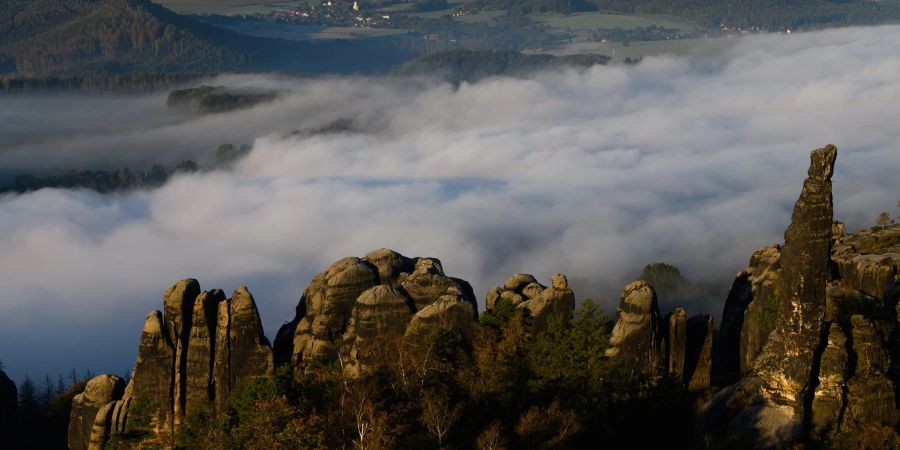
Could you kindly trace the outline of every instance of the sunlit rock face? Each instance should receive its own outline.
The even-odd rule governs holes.
[[[547,287],[537,281],[534,275],[517,273],[508,278],[501,287],[496,287],[490,290],[486,297],[486,307],[489,311],[494,308],[499,300],[509,301],[514,307],[526,309],[531,317],[531,332],[537,332],[546,329],[549,320],[554,317],[560,317],[567,320],[572,317],[575,306],[574,292],[569,288],[567,277],[558,273],[551,275],[551,285]]]
[[[606,352],[606,356],[620,358],[627,371],[635,376],[649,377],[657,373],[663,360],[662,356],[660,332],[660,320],[656,294],[651,285],[644,281],[635,281],[624,288],[617,311],[617,319],[610,338],[610,346]]]
[[[142,331],[134,368],[127,386],[118,376],[102,375],[90,381],[85,392],[74,399],[68,439],[70,448],[101,449],[112,434],[131,431],[138,427],[148,435],[144,440],[145,444],[169,448],[174,445],[174,437],[183,422],[193,415],[212,417],[223,408],[231,392],[253,378],[272,376],[274,367],[272,352],[263,331],[255,301],[246,287],[239,287],[228,300],[221,290],[201,291],[197,280],[185,279],[166,290],[163,299],[165,313],[153,310],[147,317]]]
[[[303,371],[319,362],[330,362],[338,358],[348,371],[358,374],[366,368],[365,346],[372,340],[385,335],[405,336],[413,317],[448,295],[466,304],[466,323],[475,323],[477,304],[470,283],[446,275],[440,260],[433,258],[410,258],[388,249],[378,249],[361,258],[349,257],[336,261],[323,272],[315,276],[304,291],[294,319],[279,330],[274,348],[279,364],[290,365],[294,371]],[[459,309],[450,308],[452,316]]]
[[[114,401],[122,397],[125,387],[125,382],[120,378],[113,375],[100,375],[88,381],[83,392],[73,398],[68,430],[68,437],[69,449],[78,450],[101,449],[108,438],[110,430],[110,420]]]
[[[861,438],[870,427],[894,427],[898,422],[897,404],[898,358],[898,269],[900,262],[900,226],[881,227],[850,234],[832,216],[831,181],[837,150],[830,146],[812,152],[808,177],[794,209],[783,247],[769,246],[754,253],[749,268],[738,275],[724,308],[719,345],[715,351],[713,379],[719,387],[738,381],[717,394],[703,407],[698,420],[700,442],[703,447],[724,448],[737,444],[757,448],[778,448],[794,445],[823,445]]]

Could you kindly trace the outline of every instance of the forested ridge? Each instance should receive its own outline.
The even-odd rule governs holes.
[[[28,77],[71,76],[86,77],[114,74],[180,72],[227,72],[284,70],[299,73],[374,71],[411,59],[411,52],[388,41],[375,39],[357,42],[296,42],[247,36],[197,21],[190,17],[177,14],[148,0],[76,0],[25,2],[17,0],[2,0],[0,15],[0,73],[19,78]]]

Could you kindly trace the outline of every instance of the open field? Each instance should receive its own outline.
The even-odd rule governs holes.
[[[652,25],[676,29],[687,32],[696,30],[698,26],[692,22],[677,17],[653,15],[629,15],[598,12],[580,12],[569,14],[531,14],[527,16],[533,20],[555,28],[576,30],[595,30],[599,28],[614,29],[612,28],[632,29],[640,27],[648,27]]]
[[[567,55],[589,53],[600,53],[619,59],[628,57],[633,58],[661,55],[675,55],[697,57],[707,57],[714,56],[723,52],[735,44],[739,38],[719,37],[721,38],[697,39],[687,39],[663,41],[636,42],[628,45],[616,44],[604,44],[596,42],[587,42],[575,43],[564,46],[562,48],[535,52],[557,55]]]

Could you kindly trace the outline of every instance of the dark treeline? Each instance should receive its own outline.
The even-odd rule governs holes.
[[[483,9],[507,9],[512,14],[525,14],[539,12],[554,12],[565,13],[597,10],[633,14],[662,14],[686,18],[708,28],[717,28],[723,23],[731,27],[778,29],[789,28],[858,25],[863,24],[874,24],[900,20],[900,6],[895,3],[870,1],[794,0],[789,1],[775,0],[749,1],[739,0],[533,0],[481,0],[471,5]]]
[[[342,448],[545,449],[594,448],[600,441],[611,448],[685,448],[689,445],[692,396],[679,383],[663,380],[650,385],[644,380],[628,376],[612,359],[605,357],[612,323],[608,317],[589,300],[584,302],[571,321],[557,320],[537,335],[531,334],[528,311],[503,299],[490,311],[482,314],[472,336],[464,337],[459,330],[436,330],[425,337],[382,336],[365,345],[362,356],[372,367],[359,377],[348,376],[341,366],[341,360],[294,374],[284,367],[274,379],[259,379],[232,396],[228,410],[212,419],[201,414],[188,417],[175,439],[183,449],[327,449]],[[126,434],[113,435],[108,448],[128,448],[150,432],[136,427]],[[129,420],[150,423],[130,415]]]
[[[456,83],[463,81],[470,82],[486,77],[504,75],[510,76],[523,75],[533,71],[554,69],[561,66],[588,67],[595,64],[605,64],[611,60],[608,56],[597,54],[582,54],[566,56],[556,56],[545,54],[528,54],[507,50],[486,50],[482,51],[459,49],[425,56],[399,67],[395,72],[400,75],[434,75],[443,76],[446,80]]]
[[[213,76],[213,74],[193,73],[133,73],[129,74],[116,74],[105,76],[67,77],[37,77],[15,78],[0,78],[0,94],[34,93],[75,92],[89,94],[125,93],[143,93],[167,90],[186,83]]]
[[[82,170],[69,169],[57,174],[42,176],[23,174],[15,177],[13,185],[0,188],[0,193],[24,193],[45,188],[88,189],[103,193],[158,187],[162,185],[177,173],[190,173],[195,172],[199,169],[197,164],[192,161],[188,160],[173,166],[154,165],[147,171],[132,171],[126,168],[106,171]]]
[[[7,389],[3,389],[0,410],[0,447],[7,449],[54,450],[67,448],[67,431],[73,397],[83,392],[87,381],[94,376],[89,369],[81,376],[73,369],[67,376],[59,375],[52,377],[48,374],[37,381],[27,374],[17,389]],[[0,384],[9,384],[15,388],[15,384],[4,374],[2,361],[0,361]],[[12,394],[14,398],[5,398]]]

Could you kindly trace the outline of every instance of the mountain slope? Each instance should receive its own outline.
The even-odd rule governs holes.
[[[1,49],[14,61],[16,73],[30,75],[81,72],[171,71],[234,70],[247,65],[254,57],[248,46],[242,44],[239,35],[199,23],[144,0],[108,0],[89,6],[75,1],[79,9],[70,10],[69,15],[51,16],[44,26],[45,30],[28,39],[15,41]],[[44,16],[27,13],[34,8],[27,6],[22,15],[39,19]],[[36,23],[29,27],[40,31],[40,24]]]

